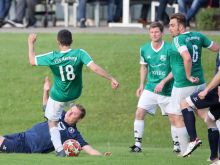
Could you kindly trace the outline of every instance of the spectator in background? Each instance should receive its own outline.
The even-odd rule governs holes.
[[[11,1],[13,0],[0,0],[0,27],[2,27],[5,23],[5,18],[8,14],[11,6]]]
[[[116,6],[115,10],[114,19],[113,18],[114,22],[121,22],[122,16],[122,4],[123,6],[122,0],[115,0],[115,8]]]
[[[197,13],[201,7],[209,5],[208,4],[208,0],[177,0],[177,1],[179,5],[179,12],[184,14],[186,17],[187,25],[189,28],[190,24],[190,21]]]
[[[40,2],[40,0],[16,0],[16,8],[15,19],[12,20],[8,20],[8,23],[15,27],[31,27],[35,27],[36,21],[37,21],[35,17],[35,7],[38,2]],[[25,16],[26,12],[26,8],[27,10],[27,24],[26,26],[23,24],[23,20]]]
[[[148,24],[147,20],[148,14],[148,12],[151,6],[150,4],[143,4],[142,7],[140,17],[138,21],[138,23],[142,23],[144,27]]]
[[[86,5],[88,1],[94,1],[92,0],[79,0],[79,14],[80,26],[81,28],[85,28],[86,26]],[[107,22],[110,23],[108,22],[113,22],[113,18],[114,4],[115,3],[114,0],[107,0],[108,10],[108,18]]]
[[[156,21],[158,21],[164,25],[170,24],[169,23],[169,17],[167,13],[166,12],[167,3],[168,4],[172,5],[175,1],[176,0],[159,0],[159,6],[157,10],[157,11]]]

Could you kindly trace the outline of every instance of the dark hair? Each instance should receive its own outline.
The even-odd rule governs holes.
[[[57,35],[57,39],[60,43],[62,45],[66,46],[70,46],[72,43],[72,34],[69,30],[63,29],[64,30],[60,30]]]
[[[75,106],[81,111],[80,118],[83,119],[84,118],[86,114],[86,110],[83,106],[79,104],[75,104],[74,106]]]
[[[176,13],[172,15],[171,14],[170,20],[173,19],[177,19],[177,21],[180,25],[181,23],[185,28],[186,26],[186,18],[184,14],[180,13]]]
[[[164,29],[164,28],[162,24],[159,22],[153,22],[152,24],[151,22],[149,29],[155,28],[159,28],[162,33]]]

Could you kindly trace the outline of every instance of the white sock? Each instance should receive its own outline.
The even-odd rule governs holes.
[[[189,137],[187,132],[186,127],[181,127],[183,128],[176,128],[176,132],[178,137],[178,140],[180,144],[181,154],[184,154],[188,145],[189,141]]]
[[[176,130],[176,127],[173,125],[171,125],[171,136],[174,143],[177,142],[178,142],[178,138]]]
[[[134,133],[135,141],[135,145],[141,148],[141,144],[144,131],[144,120],[135,120],[134,123]]]
[[[60,133],[58,127],[53,127],[51,128],[50,129],[50,133],[52,142],[55,149],[55,151],[60,152],[62,149],[63,151],[63,145],[62,145]]]

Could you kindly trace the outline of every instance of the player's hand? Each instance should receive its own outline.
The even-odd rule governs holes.
[[[158,93],[162,91],[165,84],[161,81],[155,88],[154,91],[156,93]]]
[[[106,152],[105,151],[104,156],[111,156],[112,154],[112,152]]]
[[[140,86],[136,91],[136,96],[139,97],[140,97],[144,89],[145,88]]]
[[[37,38],[37,34],[31,33],[30,35],[29,33],[28,42],[30,44],[31,44],[35,43]]]
[[[204,99],[208,92],[207,90],[205,90],[201,91],[198,95],[198,96],[200,99]]]
[[[194,83],[198,83],[199,81],[199,79],[200,78],[191,76],[187,79],[191,82]]]
[[[112,78],[111,83],[112,88],[115,89],[119,87],[119,83],[117,82],[118,81]]]
[[[48,92],[50,89],[50,84],[51,86],[50,81],[48,76],[46,76],[44,82],[44,88],[43,88],[45,92]]]

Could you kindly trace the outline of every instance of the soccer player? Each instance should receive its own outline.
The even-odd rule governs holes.
[[[192,32],[186,31],[186,19],[184,15],[180,13],[176,13],[171,16],[169,26],[169,30],[173,39],[172,45],[170,51],[172,73],[174,78],[174,84],[171,95],[171,99],[170,106],[173,107],[168,109],[170,114],[174,117],[177,134],[179,142],[180,142],[181,154],[185,155],[184,154],[187,148],[188,142],[188,135],[185,124],[187,125],[187,120],[189,120],[185,118],[185,113],[182,114],[180,106],[180,102],[194,92],[205,89],[205,83],[202,66],[201,65],[201,56],[203,47],[207,48],[213,51],[219,50],[217,44],[212,41],[206,36],[198,32]],[[191,140],[195,140],[197,147],[202,143],[200,139],[189,139]],[[197,115],[203,115],[207,112],[201,112]],[[192,111],[186,113],[191,113],[194,115]],[[184,115],[184,120],[182,119]]]
[[[209,106],[209,111],[206,117],[205,121],[208,127],[208,137],[210,149],[211,151],[210,160],[214,162],[219,159],[218,158],[219,132],[216,122],[220,117],[220,108],[219,95],[220,90],[218,90],[218,86],[220,85],[220,53],[218,53],[216,60],[216,74],[213,79],[210,83],[202,92],[198,92],[191,95],[181,102],[181,106],[183,114],[185,112],[192,111],[198,109],[208,108]],[[183,156],[186,156],[192,153],[197,147],[194,143],[195,139],[198,139],[196,129],[194,116],[190,113],[186,117],[188,124],[186,124],[190,139],[193,139],[194,141],[190,142],[188,147],[187,150]]]
[[[158,106],[159,106],[163,115],[165,115],[167,110],[172,88],[173,82],[170,65],[170,58],[168,54],[168,50],[170,49],[170,44],[162,40],[163,32],[163,26],[160,22],[155,22],[150,25],[149,31],[151,42],[147,43],[140,48],[140,84],[138,89],[136,93],[137,97],[140,97],[137,107],[134,124],[134,132],[135,144],[130,147],[132,152],[140,152],[142,151],[141,147],[142,139],[144,131],[144,118],[146,113],[151,114],[149,115],[154,115]],[[175,134],[175,128],[170,117],[171,127],[171,133],[174,143],[174,152],[180,152],[177,138]],[[147,81],[145,80],[147,76]]]
[[[57,154],[57,156],[65,156],[65,152],[64,152],[60,137],[60,133],[57,126],[58,121],[65,106],[70,104],[74,100],[78,98],[81,94],[82,86],[82,70],[83,64],[87,65],[90,69],[99,75],[107,79],[111,82],[112,88],[115,89],[119,86],[119,83],[111,76],[94,62],[90,56],[85,50],[81,49],[71,49],[70,47],[72,43],[72,35],[70,31],[64,29],[59,31],[57,36],[57,40],[59,51],[54,51],[44,54],[35,56],[34,45],[37,38],[37,34],[30,34],[28,39],[29,53],[29,61],[31,65],[36,66],[49,66],[54,76],[54,82],[50,92],[50,96],[46,108],[45,115],[48,119],[49,130],[51,135],[51,139]]]
[[[9,135],[0,136],[0,151],[8,153],[48,153],[54,150],[54,148],[50,137],[48,124],[46,120],[45,122],[39,123],[35,125],[31,128],[24,132],[17,133]],[[75,125],[84,118],[86,114],[86,111],[84,107],[78,104],[74,105],[66,112],[63,111],[58,125],[62,143],[69,139],[73,139],[77,140],[80,144],[83,150],[90,155],[103,155],[98,151],[96,150],[84,140],[82,136]],[[47,77],[44,84],[43,103],[44,107],[46,107],[46,103],[48,99],[49,95],[50,83]],[[110,151],[103,154],[105,155],[111,155]]]

